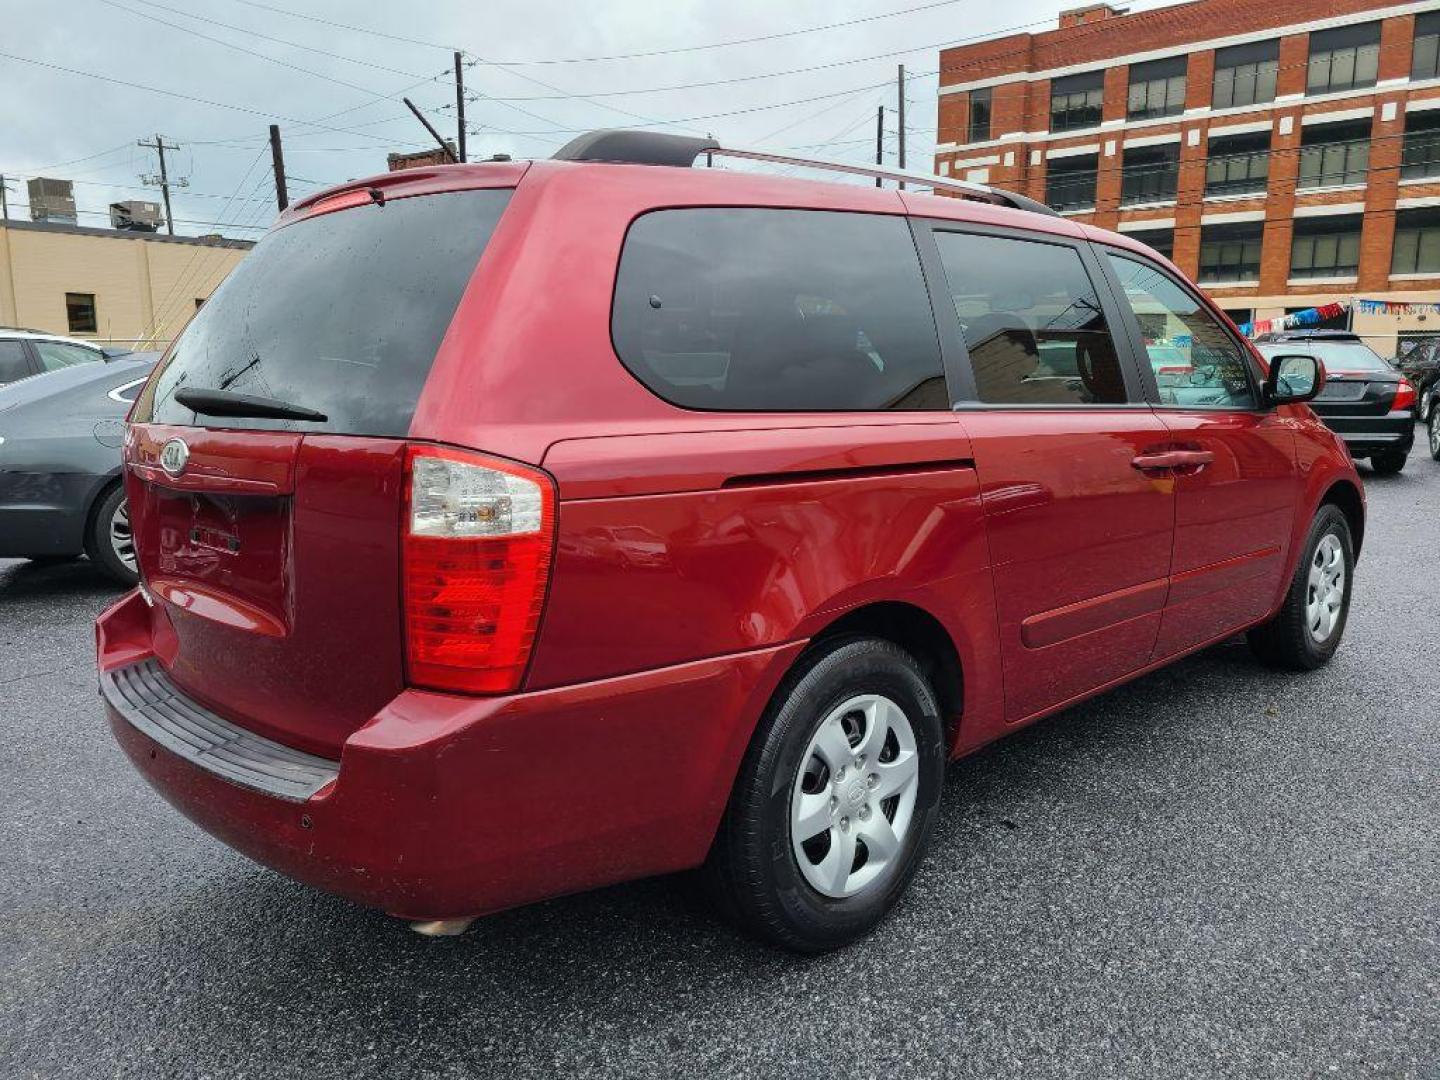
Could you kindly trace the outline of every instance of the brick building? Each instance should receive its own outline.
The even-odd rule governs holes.
[[[1082,220],[1134,235],[1169,255],[1240,322],[1355,298],[1415,304],[1440,304],[1440,0],[1385,4],[1371,0],[1198,0],[1134,13],[1099,4],[1061,13],[1057,30],[1008,36],[942,51],[936,171],[1022,191]],[[1395,351],[1398,338],[1440,332],[1440,317],[1433,309],[1368,315],[1356,309],[1348,317],[1382,354]]]

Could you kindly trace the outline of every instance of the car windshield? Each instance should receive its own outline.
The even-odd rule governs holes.
[[[404,436],[439,346],[480,256],[512,193],[506,188],[399,198],[323,214],[281,227],[264,237],[187,326],[156,376],[137,400],[135,420],[189,426],[206,420],[176,399],[179,390],[207,390],[269,399],[324,414],[321,421],[246,415],[236,426],[386,436]]]
[[[1328,372],[1391,372],[1394,368],[1361,341],[1303,340],[1265,343],[1259,346],[1261,352],[1268,359],[1278,355],[1300,354],[1313,356],[1323,363]]]

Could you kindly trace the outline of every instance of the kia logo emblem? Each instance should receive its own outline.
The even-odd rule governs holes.
[[[172,438],[164,444],[161,450],[159,460],[162,469],[171,476],[177,477],[184,472],[189,458],[189,449],[186,443],[181,438]]]

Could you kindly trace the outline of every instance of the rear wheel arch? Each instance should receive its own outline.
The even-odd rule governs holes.
[[[890,641],[910,654],[921,667],[939,702],[944,723],[947,746],[954,745],[963,708],[964,674],[960,653],[954,638],[938,618],[923,608],[904,601],[880,601],[855,608],[836,618],[812,637],[811,646],[846,637],[872,637]]]

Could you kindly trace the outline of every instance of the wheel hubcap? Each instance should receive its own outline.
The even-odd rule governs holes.
[[[128,503],[122,500],[111,519],[109,533],[112,549],[117,558],[130,570],[135,571],[137,567],[133,535],[128,510]]]
[[[1432,405],[1432,409],[1428,431],[1429,433],[1429,441],[1432,454],[1440,454],[1440,413],[1435,412]]]
[[[1344,554],[1339,540],[1333,533],[1327,533],[1320,541],[1311,560],[1307,584],[1307,625],[1312,639],[1319,644],[1329,639],[1339,621],[1344,602],[1346,582]]]
[[[822,895],[839,898],[855,895],[895,866],[911,824],[918,788],[918,755],[913,727],[901,706],[881,695],[859,695],[844,702],[824,718],[807,747],[792,787],[790,829],[793,854],[806,881]]]

